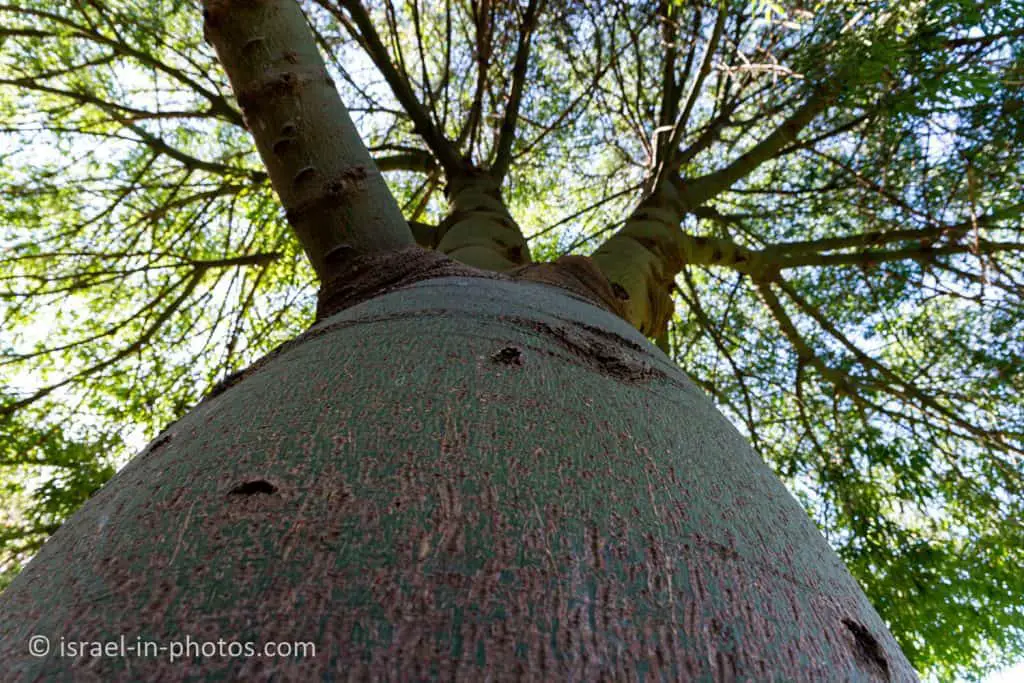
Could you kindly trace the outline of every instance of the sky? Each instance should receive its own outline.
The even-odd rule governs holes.
[[[991,675],[984,679],[984,683],[1024,683],[1024,661],[1013,667]]]
[[[991,675],[984,679],[984,683],[1024,683],[1024,662],[1022,662],[1013,667]],[[139,443],[139,447],[131,450],[139,450],[144,440],[140,437],[136,437],[140,439]],[[52,147],[51,151],[56,153],[56,147]],[[363,54],[359,51],[358,56]]]

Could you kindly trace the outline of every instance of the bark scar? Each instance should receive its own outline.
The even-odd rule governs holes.
[[[858,659],[871,668],[879,670],[886,681],[891,680],[888,663],[881,645],[865,626],[849,618],[845,618],[841,621],[853,635],[855,646],[854,654]]]
[[[621,317],[626,317],[621,294],[589,257],[578,255],[563,255],[554,262],[531,264],[513,270],[509,274],[515,279],[533,281],[556,286],[569,290],[610,311]]]
[[[272,495],[277,491],[277,487],[263,479],[257,479],[239,484],[232,488],[228,493],[230,495],[251,496],[256,495]]]
[[[521,349],[515,346],[509,345],[491,356],[492,361],[502,364],[520,366],[524,365],[523,357],[523,353]]]

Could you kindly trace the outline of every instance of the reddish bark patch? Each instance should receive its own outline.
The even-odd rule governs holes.
[[[588,257],[572,255],[561,257],[553,263],[531,264],[506,273],[484,271],[460,263],[438,252],[425,250],[417,246],[391,252],[362,256],[344,248],[332,253],[318,298],[316,321],[321,320],[351,306],[402,287],[406,287],[423,280],[455,276],[505,280],[523,280],[557,286],[623,318],[622,296]]]
[[[622,317],[625,313],[623,302],[622,288],[617,291],[615,287],[588,257],[576,255],[566,255],[558,258],[555,262],[547,263],[531,264],[512,271],[511,275],[515,278],[557,286],[575,293]]]
[[[651,381],[657,379],[667,379],[665,373],[643,360],[634,343],[613,334],[597,331],[584,325],[562,326],[553,326],[539,321],[523,320],[519,321],[513,318],[505,317],[506,322],[514,320],[556,341],[561,348],[569,352],[574,359],[581,361],[587,366],[603,374],[619,381],[630,383]]]
[[[438,252],[425,250],[417,246],[391,252],[360,256],[334,255],[324,278],[318,297],[316,320],[322,320],[339,311],[398,288],[408,286],[420,281],[434,278],[456,276],[495,279],[506,279],[504,276],[479,270],[459,263]]]
[[[162,447],[167,445],[171,441],[173,437],[173,433],[164,433],[154,440],[154,441],[149,449],[150,454],[151,453]]]

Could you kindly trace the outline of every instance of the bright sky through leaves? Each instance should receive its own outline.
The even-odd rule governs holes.
[[[1024,657],[1024,518],[1023,291],[1024,5],[1019,1],[641,3],[549,0],[541,5],[524,70],[502,195],[537,261],[602,251],[639,219],[633,210],[669,176],[695,198],[678,217],[660,203],[643,236],[620,239],[646,270],[640,286],[672,303],[661,340],[801,500],[872,599],[916,665],[942,679],[971,675]],[[9,576],[74,509],[145,441],[189,409],[217,380],[249,364],[310,324],[317,284],[286,222],[191,0],[59,2],[0,4],[0,482],[5,512],[3,569]],[[409,220],[432,230],[446,217],[444,155],[449,146],[480,169],[492,168],[499,156],[528,3],[436,3],[369,1],[368,20],[397,76],[385,76],[366,49],[369,28],[356,21],[351,0],[303,2],[339,90]],[[394,95],[396,78],[405,82],[434,136],[413,125],[410,105]],[[663,324],[652,311],[643,324]]]

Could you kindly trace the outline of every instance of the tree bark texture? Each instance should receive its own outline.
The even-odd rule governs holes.
[[[0,598],[0,658],[8,674],[28,681],[81,674],[107,680],[171,679],[390,680],[437,678],[448,680],[914,680],[915,674],[875,611],[799,505],[738,433],[674,364],[625,321],[553,286],[496,279],[445,277],[418,282],[330,315],[167,429],[63,526]],[[32,634],[77,641],[143,637],[153,640],[313,641],[317,656],[290,659],[196,657],[170,664],[163,657],[84,659],[31,657],[25,645]]]
[[[235,0],[208,0],[205,4],[205,31],[226,71],[249,128],[288,219],[317,275],[324,278],[333,255],[362,255],[394,250],[413,244],[413,236],[385,182],[366,149],[328,73],[301,8],[294,0],[260,0],[252,3]]]

